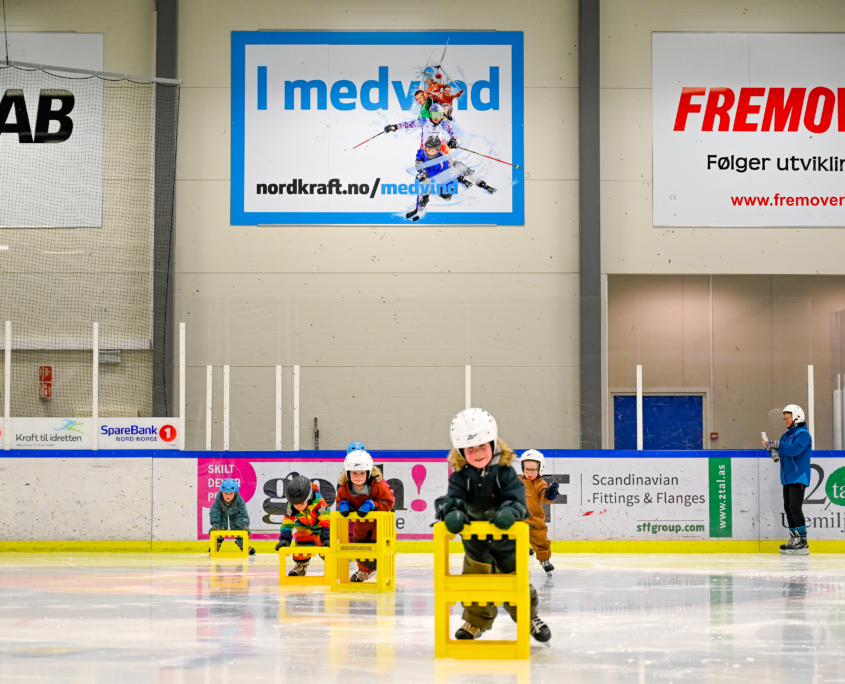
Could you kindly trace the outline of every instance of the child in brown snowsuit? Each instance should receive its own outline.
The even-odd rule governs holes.
[[[549,485],[542,477],[544,470],[544,455],[537,450],[531,449],[523,453],[519,460],[523,475],[519,476],[526,489],[526,504],[530,515],[526,520],[530,529],[530,544],[540,564],[547,573],[553,572],[554,568],[549,559],[551,555],[550,544],[547,534],[548,529],[545,520],[546,515],[542,503],[549,503],[555,500],[559,493],[559,483]]]

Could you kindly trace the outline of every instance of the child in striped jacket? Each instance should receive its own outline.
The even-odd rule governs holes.
[[[320,492],[318,484],[311,482],[306,476],[296,476],[287,483],[285,490],[288,506],[280,531],[279,541],[275,549],[290,546],[295,539],[295,546],[328,546],[330,542],[330,528],[329,507]],[[292,555],[296,565],[287,575],[292,576],[305,576],[311,557],[303,555]]]

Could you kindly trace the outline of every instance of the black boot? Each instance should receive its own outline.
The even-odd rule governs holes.
[[[530,629],[530,633],[533,638],[540,642],[546,642],[550,640],[551,636],[550,628],[538,616],[531,619]]]

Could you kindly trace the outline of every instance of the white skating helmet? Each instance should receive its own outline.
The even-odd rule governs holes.
[[[454,448],[460,450],[473,446],[477,446],[487,443],[496,441],[498,436],[497,423],[491,414],[481,408],[469,408],[459,413],[453,418],[450,428],[450,437]]]
[[[373,464],[373,460],[370,454],[364,450],[355,450],[346,455],[344,462],[344,470],[347,474],[351,471],[367,471],[368,478],[372,476]]]
[[[538,463],[539,471],[538,477],[542,477],[544,473],[544,465],[545,457],[539,450],[531,449],[526,451],[519,457],[519,462],[522,469],[524,472],[524,466],[526,461],[534,461]]]
[[[783,408],[783,413],[787,413],[787,412],[792,414],[793,423],[801,423],[805,422],[805,416],[804,412],[800,406],[794,404],[790,404]]]

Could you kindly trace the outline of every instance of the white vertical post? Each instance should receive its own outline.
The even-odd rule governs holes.
[[[276,425],[276,434],[275,448],[278,452],[282,450],[282,365],[276,365],[276,407],[275,411]]]
[[[185,436],[186,423],[186,330],[184,322],[180,322],[179,327],[179,418],[180,450],[185,450],[186,442],[186,434]]]
[[[213,365],[207,365],[206,412],[206,450],[211,452],[212,446],[212,433],[213,411]]]
[[[807,415],[810,435],[813,442],[813,446],[815,446],[815,440],[814,429],[815,425],[814,420],[814,369],[813,365],[808,365],[808,410]]]
[[[93,322],[93,355],[92,359],[93,363],[92,370],[92,424],[94,432],[92,443],[92,451],[98,451],[99,422],[99,326],[98,322]]]
[[[643,395],[642,366],[637,364],[636,371],[636,427],[637,451],[643,450]]]
[[[12,441],[10,430],[10,400],[11,378],[11,321],[6,321],[5,328],[4,378],[4,425],[5,443],[4,450],[10,450]]]
[[[299,451],[299,442],[300,444],[299,431],[300,407],[299,408],[300,378],[300,368],[297,364],[294,368],[293,406],[294,410],[293,441],[293,451]]]
[[[224,390],[223,407],[223,411],[224,415],[223,420],[223,450],[227,452],[230,448],[230,365],[224,365],[223,392]]]
[[[471,365],[465,365],[465,399],[466,407],[464,407],[468,409],[472,407],[471,399]]]

